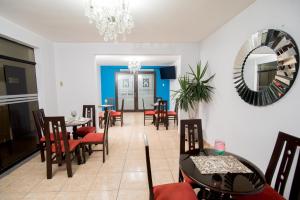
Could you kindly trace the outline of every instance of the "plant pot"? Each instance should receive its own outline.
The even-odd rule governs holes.
[[[188,112],[189,117],[190,119],[194,119],[198,118],[199,114],[199,102],[195,102],[193,105],[193,108],[189,107]]]

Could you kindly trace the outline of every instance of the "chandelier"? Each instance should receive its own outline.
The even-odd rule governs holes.
[[[135,73],[137,72],[141,69],[141,65],[140,61],[134,60],[132,60],[128,62],[128,68],[130,72],[131,73]]]
[[[100,34],[104,37],[104,41],[117,41],[118,35],[123,35],[123,40],[125,40],[125,33],[131,33],[131,30],[134,26],[134,22],[132,17],[129,11],[129,5],[127,0],[111,0],[109,2],[110,5],[104,5],[101,0],[87,0],[86,10],[85,15],[88,17],[91,24],[94,23]],[[111,1],[115,2],[115,5],[111,5]]]

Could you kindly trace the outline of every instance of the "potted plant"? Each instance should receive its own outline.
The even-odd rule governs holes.
[[[214,78],[215,74],[207,78],[205,76],[208,66],[207,62],[203,69],[200,61],[197,65],[194,71],[189,64],[190,71],[184,75],[178,78],[179,86],[180,84],[180,89],[175,91],[173,97],[175,100],[177,107],[187,112],[188,112],[190,118],[195,118],[198,116],[199,106],[199,102],[207,102],[211,101],[214,87],[210,85],[210,81]]]

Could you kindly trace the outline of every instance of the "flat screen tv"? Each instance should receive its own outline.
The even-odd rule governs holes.
[[[161,67],[160,69],[160,73],[161,79],[176,79],[176,71],[175,66],[170,66],[166,67]]]

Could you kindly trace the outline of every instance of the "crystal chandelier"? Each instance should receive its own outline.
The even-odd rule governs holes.
[[[140,61],[134,60],[132,60],[128,62],[128,68],[130,72],[131,73],[135,73],[137,72],[141,69],[141,65]]]
[[[125,40],[125,33],[131,33],[131,30],[134,26],[134,22],[132,17],[129,11],[129,5],[127,0],[110,0],[110,5],[103,5],[103,1],[99,0],[87,0],[86,10],[85,14],[89,19],[89,23],[95,23],[96,27],[101,35],[103,35],[105,41],[117,41],[118,35],[123,35],[123,40]],[[111,2],[115,2],[115,5],[111,5]]]

